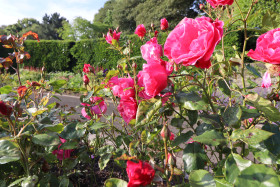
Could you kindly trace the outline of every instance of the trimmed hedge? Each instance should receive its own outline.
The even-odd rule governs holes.
[[[45,66],[47,72],[55,71],[71,71],[71,70],[75,64],[75,62],[71,55],[70,50],[76,42],[71,41],[49,40],[42,40],[39,42],[32,40],[28,40],[24,42],[25,48],[25,49],[31,56],[31,57],[28,61],[24,62],[24,65],[27,66],[37,67],[41,67]]]

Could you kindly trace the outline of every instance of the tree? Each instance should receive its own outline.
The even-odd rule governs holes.
[[[107,18],[108,12],[109,11],[111,11],[111,15],[112,13],[113,8],[114,10],[114,6],[116,2],[116,0],[107,0],[109,1],[105,2],[104,7],[100,8],[97,14],[95,14],[94,19],[94,23],[98,22],[101,23],[106,23],[106,19],[109,19]]]

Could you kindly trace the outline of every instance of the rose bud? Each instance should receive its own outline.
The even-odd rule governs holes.
[[[85,85],[88,85],[89,83],[89,79],[86,74],[85,76],[84,74],[83,79],[83,81]]]
[[[167,30],[169,26],[168,23],[167,19],[166,18],[162,18],[164,19],[161,19],[160,23],[161,22],[160,28],[162,29],[160,30]]]

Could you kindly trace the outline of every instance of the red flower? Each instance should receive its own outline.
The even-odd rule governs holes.
[[[195,65],[196,67],[203,68],[209,68],[211,65],[210,59],[214,50],[216,45],[220,42],[223,34],[223,22],[218,20],[214,21],[207,17],[201,17],[194,19],[188,18],[184,18],[174,29],[169,35],[166,40],[164,47],[164,54],[170,59],[174,60],[176,64],[181,64],[185,66]]]
[[[83,71],[85,73],[89,73],[90,72],[94,73],[94,67],[93,67],[89,64],[84,64]]]
[[[144,90],[140,92],[140,96],[142,95],[146,95],[149,97],[154,97],[162,91],[167,85],[167,81],[168,75],[166,70],[165,67],[160,64],[156,63],[152,63],[150,64],[143,64],[143,70],[139,72],[137,76],[138,78],[138,85],[145,88]],[[146,98],[148,97],[143,97]]]
[[[89,83],[89,79],[87,75],[84,75],[83,77],[83,81],[85,85],[88,85]]]
[[[2,101],[0,101],[0,114],[1,114],[8,117],[12,114],[12,107],[8,105],[7,105]]]
[[[62,138],[60,138],[60,141],[63,143],[61,144],[59,144],[58,149],[53,151],[52,154],[56,155],[59,160],[61,160],[65,159],[70,158],[72,150],[73,151],[75,150],[71,149],[65,150],[60,150],[61,145],[64,143],[66,142],[66,140]]]
[[[131,161],[127,161],[127,166],[126,170],[129,178],[129,182],[127,187],[136,187],[149,185],[152,181],[154,177],[155,173],[155,171],[147,162],[139,161],[139,163],[136,163]]]
[[[19,86],[17,90],[17,91],[19,95],[19,97],[23,97],[25,95],[28,88],[25,86]]]
[[[81,103],[81,105],[86,106],[88,106],[90,109],[91,114],[94,115],[94,114],[98,116],[99,118],[103,115],[101,114],[105,114],[107,110],[107,106],[102,97],[91,97],[90,100],[91,104],[83,103]],[[84,108],[82,108],[81,112],[84,117],[88,119],[91,119],[91,117],[87,114],[85,106]],[[97,103],[99,104],[96,104]]]
[[[137,108],[137,104],[136,100],[132,97],[123,96],[120,101],[120,103],[117,108],[119,111],[121,115],[125,122],[129,124],[131,120],[136,119]]]
[[[122,32],[118,32],[118,34],[116,30],[113,31],[115,32],[110,31],[112,32],[109,31],[106,36],[105,39],[107,42],[107,43],[112,44],[113,39],[114,40],[119,41],[119,40],[121,33]]]
[[[151,39],[151,40],[146,43],[147,44],[141,46],[141,52],[143,59],[147,61],[149,63],[155,61],[159,61],[160,63],[161,57],[162,55],[163,57],[163,52],[162,47],[158,42],[156,37],[152,38]]]
[[[215,8],[220,5],[222,6],[225,5],[232,5],[234,1],[235,0],[205,0],[214,8]]]
[[[160,20],[161,24],[160,26],[161,30],[167,30],[169,26],[168,24],[168,20],[167,22],[166,18],[164,18]]]
[[[146,29],[144,25],[143,24],[139,24],[141,25],[138,25],[135,31],[135,35],[136,34],[141,38],[143,38],[146,34]]]
[[[108,82],[112,81],[110,82],[115,85],[112,86],[112,90],[114,95],[122,98],[123,96],[130,97],[134,97],[135,95],[134,85],[134,81],[133,78],[130,77],[126,78],[118,78],[117,80],[113,81],[115,79],[114,77]]]
[[[268,31],[267,33],[261,35],[257,40],[256,48],[255,51],[251,49],[248,53],[247,55],[253,59],[259,61],[266,62],[271,64],[280,65],[280,28],[279,28]]]

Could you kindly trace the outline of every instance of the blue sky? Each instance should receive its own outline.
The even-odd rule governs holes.
[[[94,17],[94,13],[95,15],[101,7],[102,8],[107,0],[0,0],[0,8],[1,6],[0,15],[0,25],[8,25],[16,23],[18,19],[29,18],[34,18],[41,22],[43,17],[46,13],[49,15],[56,12],[60,13],[60,16],[63,16],[71,22],[74,18],[79,16],[92,21]]]

